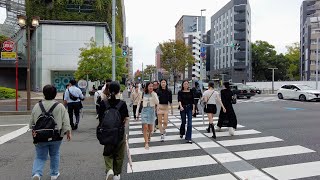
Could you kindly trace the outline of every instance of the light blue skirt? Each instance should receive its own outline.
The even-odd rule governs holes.
[[[156,119],[155,112],[155,107],[143,107],[141,113],[141,118],[142,124],[154,124]]]

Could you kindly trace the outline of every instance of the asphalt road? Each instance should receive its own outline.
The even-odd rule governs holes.
[[[193,137],[194,143],[190,146],[178,137],[179,116],[176,110],[175,117],[171,115],[165,143],[159,141],[159,134],[155,133],[152,138],[149,151],[144,150],[140,126],[139,122],[130,121],[129,134],[129,144],[133,162],[133,173],[125,162],[123,168],[122,179],[134,180],[147,179],[159,180],[168,179],[182,179],[206,177],[205,179],[247,179],[251,180],[262,179],[304,179],[313,180],[320,179],[320,136],[319,132],[320,120],[319,103],[281,100],[271,96],[256,96],[249,100],[242,99],[234,106],[238,119],[238,127],[235,136],[230,137],[226,130],[217,133],[218,138],[214,140],[210,138],[211,134],[207,134],[204,130],[206,126],[202,124],[202,118],[193,119]],[[61,150],[61,175],[59,179],[69,180],[74,179],[80,180],[105,179],[104,164],[102,153],[103,148],[96,139],[95,132],[97,121],[94,114],[85,113],[78,130],[73,132],[73,140],[69,142],[64,141]],[[34,149],[30,132],[21,132],[20,136],[5,142],[8,133],[27,130],[23,129],[28,122],[28,116],[0,116],[0,180],[15,180],[30,179],[34,153]],[[45,179],[51,179],[48,175],[48,162],[45,169]]]

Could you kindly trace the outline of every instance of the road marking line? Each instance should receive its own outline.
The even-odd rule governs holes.
[[[221,179],[226,180],[236,180],[236,178],[230,174],[219,174],[221,175],[216,175],[208,176],[200,177],[185,179],[179,179],[182,180],[223,180]]]
[[[220,145],[219,145],[213,141],[209,141],[207,142],[201,142],[197,143],[200,147],[204,149],[205,148],[206,148],[220,147]]]
[[[219,154],[210,154],[215,158],[221,163],[233,162],[237,161],[241,161],[242,159],[232,153],[223,153]]]
[[[10,141],[10,140],[15,138],[25,133],[29,130],[29,126],[24,126],[26,127],[23,127],[17,130],[4,135],[0,137],[0,145],[6,143],[4,142]]]
[[[205,126],[196,127],[192,127],[200,131],[202,130],[206,130],[208,128],[208,124],[205,124]],[[244,128],[245,126],[239,124],[238,123],[237,128]],[[224,130],[228,129],[228,127],[223,127],[220,129]],[[212,136],[211,134],[210,138]]]
[[[258,134],[262,132],[260,132],[252,129],[250,130],[241,130],[235,131],[234,136],[249,135],[254,134]],[[229,132],[227,131],[221,132],[217,132],[216,130],[216,136],[219,137],[225,137],[230,136]],[[212,135],[212,133],[204,133],[207,137],[211,137]],[[195,128],[197,128],[196,126]]]
[[[299,154],[316,152],[312,150],[298,145],[296,146],[287,146],[283,147],[271,148],[262,149],[245,151],[236,152],[238,155],[247,160],[258,159],[265,158],[282,156]]]
[[[320,174],[320,161],[314,161],[316,162],[311,162],[295,164],[280,166],[272,167],[268,168],[264,168],[263,170],[277,179],[287,179],[285,180],[294,179],[305,178],[315,176],[319,176]]]
[[[174,145],[168,145],[154,146],[150,146],[149,150],[147,150],[143,147],[139,148],[131,148],[130,151],[131,155],[148,154],[156,153],[167,152],[183,151],[187,150],[191,150],[200,149],[196,144],[176,144]]]
[[[244,145],[255,144],[271,142],[284,141],[281,139],[277,138],[273,136],[268,136],[266,137],[250,138],[241,139],[233,140],[229,140],[219,141],[217,142],[226,147],[231,146],[235,146]]]
[[[144,143],[144,138],[142,137],[138,138],[129,138],[129,144]],[[165,141],[181,140],[180,135],[172,135],[170,136],[165,136]],[[206,137],[200,133],[196,133],[198,134],[192,134],[192,138],[197,138]],[[160,136],[156,137],[153,137],[151,142],[160,142]]]
[[[256,169],[255,170],[243,171],[239,172],[235,172],[235,173],[240,179],[247,180],[273,180],[273,179],[262,172]]]
[[[216,164],[216,160],[215,162],[209,155],[205,155],[203,156],[196,156],[190,157],[176,158],[168,159],[154,160],[146,161],[134,162],[132,163],[133,171],[134,173],[139,172],[153,171],[157,170],[172,169],[179,168],[192,167],[205,165],[209,165]],[[127,166],[127,173],[132,173],[129,163]],[[152,146],[150,149],[151,150]]]
[[[129,135],[138,135],[143,134],[142,131],[143,130],[138,130],[136,131],[129,131]],[[175,128],[167,129],[166,128],[166,132],[175,132],[179,133],[179,129],[178,129],[174,127]],[[155,134],[159,134],[159,132],[154,132],[156,133],[152,133]]]
[[[0,127],[4,127],[15,126],[25,126],[29,124],[6,124],[4,125],[0,125]]]
[[[132,129],[141,129],[142,128],[142,124],[138,125],[130,125],[129,127],[130,131]],[[171,127],[174,126],[170,123],[168,123],[167,127]]]

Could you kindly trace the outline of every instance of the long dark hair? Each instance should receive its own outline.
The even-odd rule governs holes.
[[[189,81],[188,80],[184,80],[181,85],[181,91],[185,90],[184,89],[183,83],[184,84],[186,82],[188,82],[189,85]],[[189,90],[190,89],[190,85],[188,89]]]
[[[108,98],[110,96],[109,87],[109,86],[111,82],[105,84],[105,88],[103,92]]]
[[[211,81],[208,83],[208,87],[214,88],[214,83],[215,82]]]
[[[160,88],[163,92],[163,90],[168,90],[168,84],[166,79],[161,79],[160,82]],[[166,83],[165,89],[163,89],[161,83],[163,81],[167,82]]]
[[[114,102],[116,100],[116,96],[120,91],[120,84],[118,82],[114,81],[109,84],[110,102]]]
[[[144,88],[144,92],[145,94],[149,94],[148,87],[152,82],[147,82]]]

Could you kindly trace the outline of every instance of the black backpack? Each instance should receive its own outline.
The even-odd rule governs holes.
[[[60,102],[55,102],[49,110],[47,113],[43,105],[42,101],[39,101],[39,105],[41,109],[42,112],[39,116],[35,125],[32,126],[33,131],[37,132],[35,137],[33,137],[34,141],[34,143],[41,142],[45,142],[59,140],[60,138],[60,133],[58,129],[57,130],[57,125],[55,121],[55,119],[52,113],[55,108],[59,103]]]
[[[111,106],[107,99],[104,101],[106,108],[106,110],[105,110],[103,119],[98,126],[96,131],[97,137],[101,145],[116,145],[123,139],[124,131],[124,125],[121,119],[121,115],[119,111],[124,102],[120,100],[120,102],[115,106]]]

